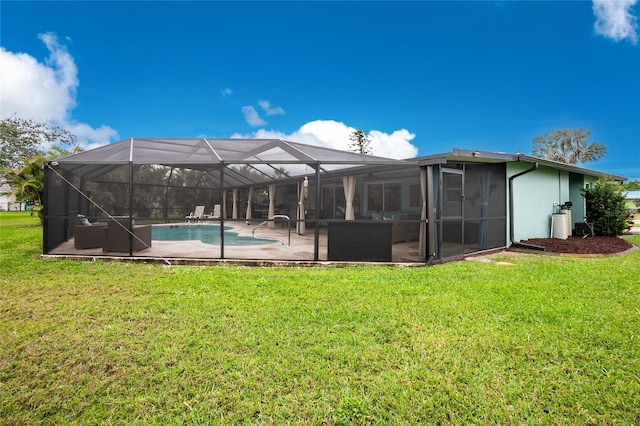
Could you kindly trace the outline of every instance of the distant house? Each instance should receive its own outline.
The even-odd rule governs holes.
[[[304,260],[424,261],[444,260],[482,251],[508,247],[528,239],[550,237],[556,223],[566,224],[566,234],[585,218],[585,201],[581,191],[602,177],[623,182],[624,178],[570,165],[524,155],[456,149],[450,152],[402,160],[396,160],[335,150],[275,139],[171,139],[133,138],[49,162],[45,168],[45,214],[44,253],[77,254],[72,245],[78,213],[97,221],[126,216],[132,221],[161,224],[182,221],[195,206],[206,206],[207,211],[220,204],[223,213],[216,223],[235,226],[257,220],[272,220],[277,215],[290,217],[298,235],[313,233],[313,251]],[[263,254],[287,261],[288,254],[283,248],[281,258],[272,247]],[[226,258],[223,239],[211,257]],[[262,253],[256,249],[239,254],[259,260]],[[141,250],[135,256],[154,256],[154,252]],[[411,243],[411,248],[402,254],[396,249]],[[554,215],[561,213],[563,222],[553,222]]]
[[[628,192],[625,198],[626,198],[626,205],[629,210],[633,212],[637,212],[640,211],[640,190],[636,190],[634,191],[628,191]]]
[[[10,194],[11,188],[8,184],[0,184],[0,211],[22,211],[24,208],[24,203],[15,201],[15,196]]]

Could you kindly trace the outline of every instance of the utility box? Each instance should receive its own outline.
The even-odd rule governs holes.
[[[581,222],[577,222],[575,226],[575,231],[574,235],[580,237],[592,237],[594,236],[593,225],[592,223]]]

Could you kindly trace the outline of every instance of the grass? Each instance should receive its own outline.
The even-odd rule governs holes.
[[[173,267],[128,263],[39,260],[42,232],[36,219],[20,213],[2,213],[0,219],[0,424],[417,424],[638,424],[640,409],[640,250],[624,256],[582,259],[536,255],[502,256],[514,266],[463,261],[426,268],[375,267],[323,268]],[[639,235],[627,239],[640,245]]]

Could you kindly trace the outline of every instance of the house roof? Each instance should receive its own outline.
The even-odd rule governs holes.
[[[536,163],[557,169],[568,171],[594,177],[603,178],[623,182],[626,178],[605,173],[572,165],[522,154],[515,154],[501,153],[463,149],[455,149],[450,152],[421,157],[414,159],[420,165],[444,164],[457,161],[464,162],[493,163],[502,163],[519,162]]]

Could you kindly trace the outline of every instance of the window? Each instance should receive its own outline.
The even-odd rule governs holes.
[[[401,210],[402,202],[402,187],[400,183],[381,183],[377,184],[367,184],[367,209],[375,211],[397,211]]]
[[[383,210],[383,184],[369,184],[367,187],[367,206],[368,210]]]
[[[419,193],[420,189],[419,190],[419,185],[411,185],[410,188],[410,207],[419,207],[420,197]]]

